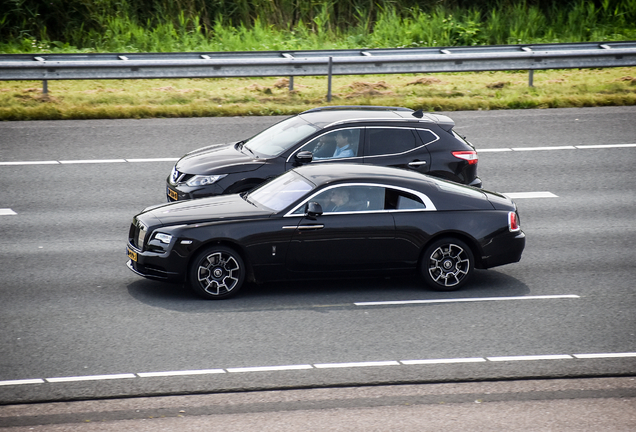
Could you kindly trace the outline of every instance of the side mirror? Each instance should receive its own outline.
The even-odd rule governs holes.
[[[308,151],[299,151],[295,156],[295,161],[297,165],[301,165],[311,163],[313,160],[313,156],[312,152]]]
[[[307,205],[305,216],[311,219],[315,219],[318,216],[322,215],[323,211],[321,205],[317,202],[309,202]]]

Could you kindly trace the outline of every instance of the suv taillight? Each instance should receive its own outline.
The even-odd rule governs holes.
[[[471,165],[477,164],[478,160],[478,156],[476,151],[455,151],[451,153],[455,157],[466,161]]]
[[[508,216],[508,220],[509,228],[510,232],[515,232],[520,231],[520,226],[518,217],[516,213],[517,212],[509,212]]]

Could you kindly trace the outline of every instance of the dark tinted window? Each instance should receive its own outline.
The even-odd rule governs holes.
[[[424,144],[427,144],[434,141],[438,138],[435,134],[428,130],[426,130],[418,129],[417,131],[421,139]]]
[[[401,210],[426,209],[425,205],[419,197],[413,194],[403,191],[392,189],[387,189],[386,192],[385,208],[388,210]]]
[[[413,133],[410,129],[389,128],[368,128],[367,131],[368,138],[367,142],[368,144],[365,156],[384,155],[402,153],[411,150],[415,148],[415,137]]]

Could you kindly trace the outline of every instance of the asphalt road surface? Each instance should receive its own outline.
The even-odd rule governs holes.
[[[0,122],[0,347],[0,403],[88,399],[93,398],[389,384],[393,385],[489,380],[635,376],[636,372],[636,261],[634,257],[636,192],[636,107],[448,113],[457,122],[456,130],[473,142],[480,153],[479,172],[485,188],[511,194],[518,204],[528,246],[520,263],[475,273],[471,284],[457,293],[428,292],[417,277],[276,283],[247,287],[238,297],[225,301],[203,301],[183,287],[146,280],[126,269],[125,245],[131,217],[145,207],[165,201],[165,179],[178,156],[204,145],[246,138],[281,118],[266,117],[132,120]]]

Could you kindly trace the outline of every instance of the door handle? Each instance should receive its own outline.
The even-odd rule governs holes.
[[[412,167],[416,167],[421,166],[427,164],[427,162],[425,161],[413,161],[409,163],[408,162],[408,166]]]

